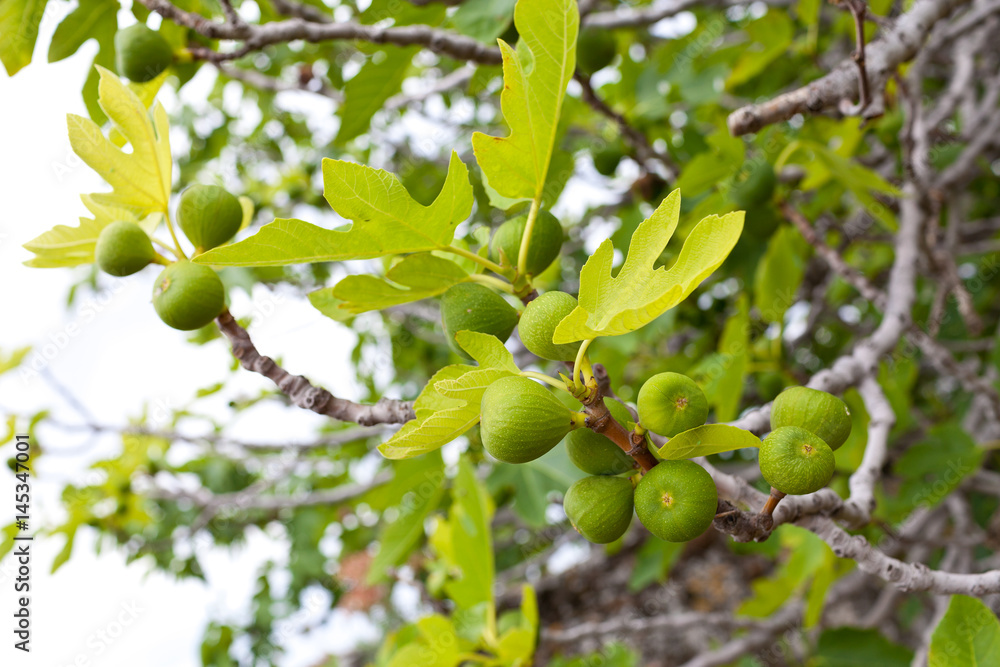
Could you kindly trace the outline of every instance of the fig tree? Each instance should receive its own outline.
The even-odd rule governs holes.
[[[532,276],[542,273],[558,257],[563,241],[563,230],[558,220],[548,211],[539,211],[532,229],[527,259],[526,274]],[[491,241],[491,254],[495,261],[502,262],[501,249],[508,265],[517,267],[521,242],[527,222],[527,215],[521,215],[505,222],[497,228]]]
[[[173,328],[186,331],[200,328],[211,322],[225,308],[225,291],[220,278],[210,267],[185,261],[180,261],[166,267],[156,280],[153,293],[153,305],[161,320]]]
[[[458,283],[447,290],[441,300],[442,325],[449,345],[461,357],[470,358],[468,354],[457,345],[454,334],[463,330],[474,331],[492,335],[505,342],[518,322],[518,312],[499,295],[483,285],[476,283]]]
[[[718,493],[714,482],[708,472],[696,463],[687,460],[661,461],[646,473],[636,487],[634,503],[636,512],[641,522],[654,535],[668,542],[686,542],[704,533],[712,523],[718,507]]]
[[[585,425],[585,415],[571,410],[558,400],[549,390],[532,380],[519,376],[506,376],[489,385],[482,397],[480,434],[484,447],[495,458],[506,463],[523,463],[539,458],[553,448],[568,432]]]
[[[634,460],[610,439],[587,428],[582,428],[570,432],[566,437],[565,443],[567,453],[571,461],[581,470],[591,475],[617,475],[631,470],[635,467]],[[618,401],[611,399],[605,399],[605,404],[614,418],[626,428],[632,418],[626,406]]]
[[[759,466],[765,481],[777,490],[790,495],[801,495],[815,492],[826,486],[834,475],[835,459],[833,451],[821,438],[802,428],[794,426],[783,426],[774,430],[764,438],[759,450]]]
[[[798,426],[818,436],[834,451],[844,444],[851,432],[852,426],[849,409],[843,401],[829,393],[805,387],[792,387],[780,393],[775,399],[772,405],[770,421],[773,430],[785,426]]]
[[[189,187],[182,193],[178,210],[179,224],[184,233],[200,252],[216,247],[230,240],[239,230],[242,223],[243,211],[238,199],[233,195],[221,187],[213,185],[194,185]]]
[[[672,437],[682,432],[704,424],[708,415],[708,402],[703,392],[693,380],[682,374],[667,372],[655,375],[647,380],[640,389],[637,399],[637,404],[640,421],[644,428],[667,437]]]
[[[118,73],[135,82],[146,82],[152,80],[170,66],[174,56],[172,46],[159,34],[141,22],[118,31],[114,38]]]
[[[582,342],[556,344],[552,342],[554,332],[560,321],[576,308],[577,300],[566,292],[552,291],[543,294],[529,302],[522,314],[518,326],[519,335],[526,348],[540,358],[558,361],[573,361]]]
[[[577,66],[584,73],[589,75],[611,64],[617,52],[617,47],[612,31],[595,28],[584,28],[579,34],[577,42]]]
[[[630,525],[633,513],[633,485],[630,479],[621,477],[610,477],[592,476],[578,480],[569,487],[564,498],[564,510],[574,528],[588,541],[599,544],[614,542],[624,534]]]
[[[131,275],[139,271],[154,260],[156,254],[149,236],[136,223],[128,221],[117,221],[109,224],[100,232],[95,248],[95,258],[98,265],[106,274],[121,277]]]

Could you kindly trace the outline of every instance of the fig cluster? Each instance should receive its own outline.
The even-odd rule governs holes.
[[[102,229],[95,244],[94,259],[99,268],[111,276],[122,277],[135,274],[153,262],[166,265],[154,283],[152,301],[155,311],[164,323],[179,330],[193,330],[207,325],[225,309],[225,290],[219,275],[210,267],[183,260],[171,263],[156,252],[149,234],[133,221],[114,221]],[[177,212],[179,226],[195,247],[196,254],[225,243],[233,237],[242,225],[243,211],[238,199],[221,187],[208,185],[193,185],[182,193]],[[141,35],[142,31],[132,31],[132,35]],[[142,25],[133,27],[149,30]],[[142,39],[134,36],[128,39]]]

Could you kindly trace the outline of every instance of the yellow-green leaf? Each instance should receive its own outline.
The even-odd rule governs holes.
[[[669,267],[654,268],[678,224],[680,207],[680,190],[675,190],[663,200],[654,213],[637,228],[632,237],[627,258],[618,275],[612,278],[611,272],[614,249],[611,240],[607,239],[587,261],[580,273],[579,305],[556,328],[553,341],[558,344],[599,337],[625,334],[640,328],[683,300],[722,264],[738,240],[743,227],[744,212],[738,211],[721,216],[709,216],[699,222],[689,234],[675,262]]]
[[[0,58],[9,76],[12,76],[25,66],[31,62],[33,50],[37,39],[39,27],[46,5],[46,0],[3,0],[0,4]]]
[[[662,458],[670,460],[686,459],[720,453],[740,449],[760,446],[761,441],[751,433],[745,430],[725,424],[707,424],[685,431],[669,439],[658,452]]]
[[[467,280],[470,275],[454,262],[428,253],[419,253],[406,257],[387,271],[385,279],[369,275],[354,275],[346,277],[329,290],[332,297],[341,301],[339,308],[351,313],[359,313],[387,308],[391,306],[423,299],[441,294],[454,284]]]
[[[932,667],[956,667],[983,666],[995,664],[1000,652],[1000,622],[992,611],[981,601],[971,597],[954,595],[945,614],[935,629],[931,638],[928,661]]]
[[[255,235],[238,243],[214,249],[197,257],[196,262],[218,266],[269,266],[368,258],[441,249],[449,245],[454,235],[455,227],[472,213],[473,194],[466,167],[453,151],[444,186],[436,199],[427,207],[414,200],[396,176],[385,171],[345,161],[324,159],[323,166],[326,199],[338,214],[354,224],[346,231],[331,231],[297,219],[279,219],[265,226]]]
[[[528,198],[540,199],[554,148],[560,114],[567,85],[574,72],[576,57],[576,41],[579,25],[579,15],[575,0],[521,0],[515,5],[514,22],[519,34],[516,50],[503,41],[498,39],[503,59],[504,89],[501,95],[501,109],[511,134],[506,137],[495,137],[475,132],[472,141],[477,160],[490,186],[503,197],[515,199]]]

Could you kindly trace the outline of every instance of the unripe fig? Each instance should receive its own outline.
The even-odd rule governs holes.
[[[762,442],[759,453],[759,466],[763,477],[772,487],[786,494],[799,495],[815,492],[826,486],[830,481],[834,473],[835,459],[833,451],[824,441],[814,434],[802,428],[794,426],[783,426],[772,431]]]
[[[455,333],[464,330],[473,331],[493,335],[502,342],[506,341],[518,322],[518,312],[500,296],[485,286],[477,283],[458,283],[447,290],[443,296],[441,303],[442,323],[449,346],[458,354],[466,358],[471,358],[455,341]]]
[[[730,201],[740,209],[751,209],[759,206],[770,200],[774,191],[776,183],[776,176],[771,164],[765,160],[758,163],[746,162],[743,169],[748,171],[744,180],[733,180],[728,195]]]
[[[576,308],[577,300],[566,292],[552,291],[543,294],[529,302],[521,316],[518,328],[521,340],[529,351],[544,359],[559,361],[570,361],[575,359],[582,341],[565,344],[556,344],[552,342],[554,332],[560,321]]]
[[[798,426],[818,436],[834,451],[844,444],[853,429],[848,406],[840,399],[829,393],[804,387],[792,387],[780,393],[775,399],[772,405],[770,421],[773,430],[785,426]]]
[[[563,230],[558,220],[548,211],[539,211],[532,229],[526,265],[526,274],[532,276],[540,274],[558,257],[563,241]],[[501,262],[501,249],[506,257],[507,265],[517,266],[521,242],[527,222],[527,215],[522,215],[504,222],[496,231],[491,241],[491,254],[495,261]]]
[[[238,199],[233,195],[221,187],[213,185],[194,185],[189,187],[182,193],[178,210],[179,224],[187,237],[200,252],[216,247],[230,240],[239,230],[242,223],[243,211]]]
[[[577,42],[577,66],[584,73],[589,75],[611,64],[616,54],[617,48],[612,31],[593,28],[584,28],[579,34]]]
[[[633,513],[633,484],[629,478],[591,476],[576,481],[567,491],[564,498],[564,510],[574,528],[588,541],[599,544],[605,544],[615,541],[623,535],[630,525]]]
[[[565,443],[568,456],[579,469],[591,475],[617,475],[632,470],[635,466],[635,461],[610,439],[587,428],[582,428],[570,432],[566,437]],[[605,399],[605,404],[614,418],[625,427],[632,418],[626,406],[614,399]]]
[[[484,447],[495,458],[506,463],[523,463],[539,458],[553,448],[571,430],[584,426],[585,415],[573,411],[561,403],[549,390],[532,380],[519,376],[508,376],[493,382],[484,392],[481,403],[481,437]]]
[[[143,24],[139,23],[118,31],[114,38],[117,57],[117,71],[133,82],[146,82],[152,80],[170,66],[174,56],[172,47],[160,34]]]
[[[136,273],[153,261],[156,253],[149,237],[136,223],[128,221],[117,221],[109,224],[100,232],[95,248],[95,258],[98,265],[105,273],[120,277]]]
[[[173,328],[186,331],[200,328],[211,322],[225,308],[225,291],[220,278],[210,267],[185,261],[180,261],[166,267],[159,276],[154,286],[153,297],[154,308],[162,321]]]
[[[693,380],[682,374],[667,372],[655,375],[647,380],[640,389],[637,399],[637,406],[641,424],[647,429],[666,437],[672,437],[682,432],[704,424],[708,415],[708,402],[703,392]]]
[[[637,485],[634,498],[636,512],[641,522],[654,535],[668,542],[683,542],[691,540],[705,532],[712,523],[718,507],[718,493],[714,482],[708,472],[696,463],[686,460],[672,460],[661,462],[646,473]]]
[[[592,154],[592,159],[596,170],[602,175],[610,177],[616,173],[618,165],[625,155],[623,148],[617,144],[611,144],[603,149],[597,151]]]

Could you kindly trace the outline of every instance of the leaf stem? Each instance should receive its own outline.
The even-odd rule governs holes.
[[[450,245],[440,249],[444,251],[459,255],[479,264],[488,269],[500,275],[505,275],[505,269],[492,261],[468,250],[455,246]]]
[[[586,357],[587,350],[594,339],[585,339],[581,344],[574,363],[572,381],[575,387],[585,385],[587,380],[591,377],[592,369],[590,362]],[[580,379],[581,369],[586,374],[583,380]]]
[[[540,204],[540,197],[536,197],[532,202],[528,215],[527,220],[520,244],[517,265],[517,270],[519,276],[527,276],[527,264],[529,247],[535,221],[539,212]]]
[[[470,274],[469,280],[483,284],[505,292],[510,294],[514,294],[514,288],[510,283],[495,277],[482,274]]]
[[[780,173],[785,164],[794,152],[801,146],[801,142],[797,139],[792,141],[784,148],[775,161],[773,167],[774,173]]]
[[[542,373],[531,371],[521,371],[520,376],[536,379],[544,382],[558,389],[571,393],[565,383]]]
[[[182,249],[177,236],[170,216],[169,211],[164,211],[164,215],[167,227],[174,243],[176,254],[178,260],[187,259],[186,255]]]

